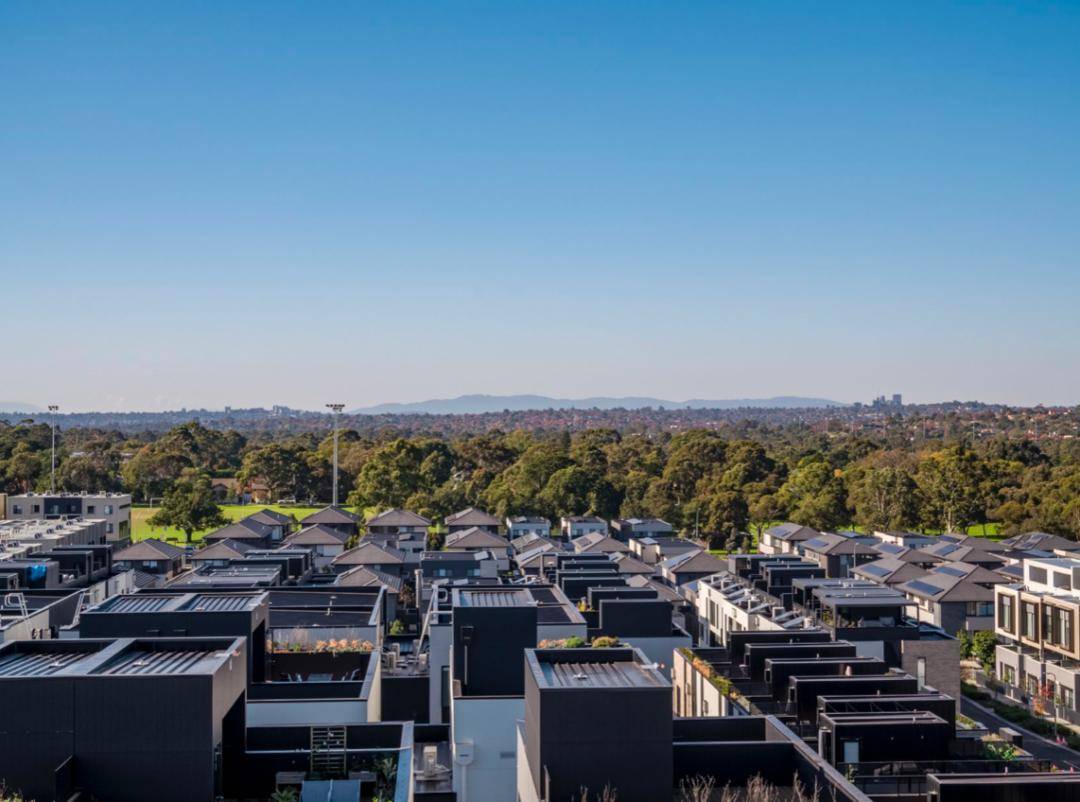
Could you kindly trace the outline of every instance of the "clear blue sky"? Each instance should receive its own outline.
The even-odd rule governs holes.
[[[674,399],[798,394],[853,400],[900,391],[913,402],[959,398],[1022,403],[1080,403],[1080,3],[466,2],[26,2],[0,4],[0,331],[6,356],[0,398],[77,409],[208,407],[283,404],[314,408],[336,398],[354,405],[469,393],[646,394]]]

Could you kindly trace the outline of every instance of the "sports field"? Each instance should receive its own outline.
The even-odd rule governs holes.
[[[149,524],[148,520],[156,510],[145,506],[132,506],[132,541],[154,538],[182,544],[185,540],[185,534],[177,529],[166,527],[154,527]],[[238,520],[264,509],[269,509],[293,516],[298,520],[322,508],[309,506],[263,505],[251,504],[249,505],[222,505],[221,508],[225,516],[232,521]],[[200,542],[207,531],[193,534],[192,542]]]

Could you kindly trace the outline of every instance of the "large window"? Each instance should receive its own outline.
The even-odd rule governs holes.
[[[1047,583],[1047,569],[1034,566],[1029,566],[1029,577],[1030,581],[1043,584]]]
[[[999,605],[998,624],[999,628],[1014,632],[1013,597],[1002,594],[999,598]]]
[[[1021,635],[1031,640],[1036,640],[1038,637],[1038,622],[1036,605],[1028,602],[1021,602],[1022,611],[1021,628]]]

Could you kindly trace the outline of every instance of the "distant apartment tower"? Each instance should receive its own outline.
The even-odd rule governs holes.
[[[106,542],[125,545],[131,540],[131,495],[114,493],[72,493],[42,494],[29,493],[7,497],[7,518],[15,520],[40,519],[58,519],[68,517],[83,517],[105,520]]]

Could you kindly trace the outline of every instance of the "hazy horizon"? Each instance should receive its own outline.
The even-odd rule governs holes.
[[[0,317],[7,358],[0,399],[72,410],[160,410],[282,405],[317,410],[334,400],[353,408],[479,393],[725,399],[797,395],[849,402],[899,392],[912,403],[962,399],[1023,405],[1080,403],[1080,40],[1080,5],[976,4],[755,4],[483,3],[400,6],[115,2],[0,5],[0,90],[8,114],[0,133],[0,273],[8,297]]]

